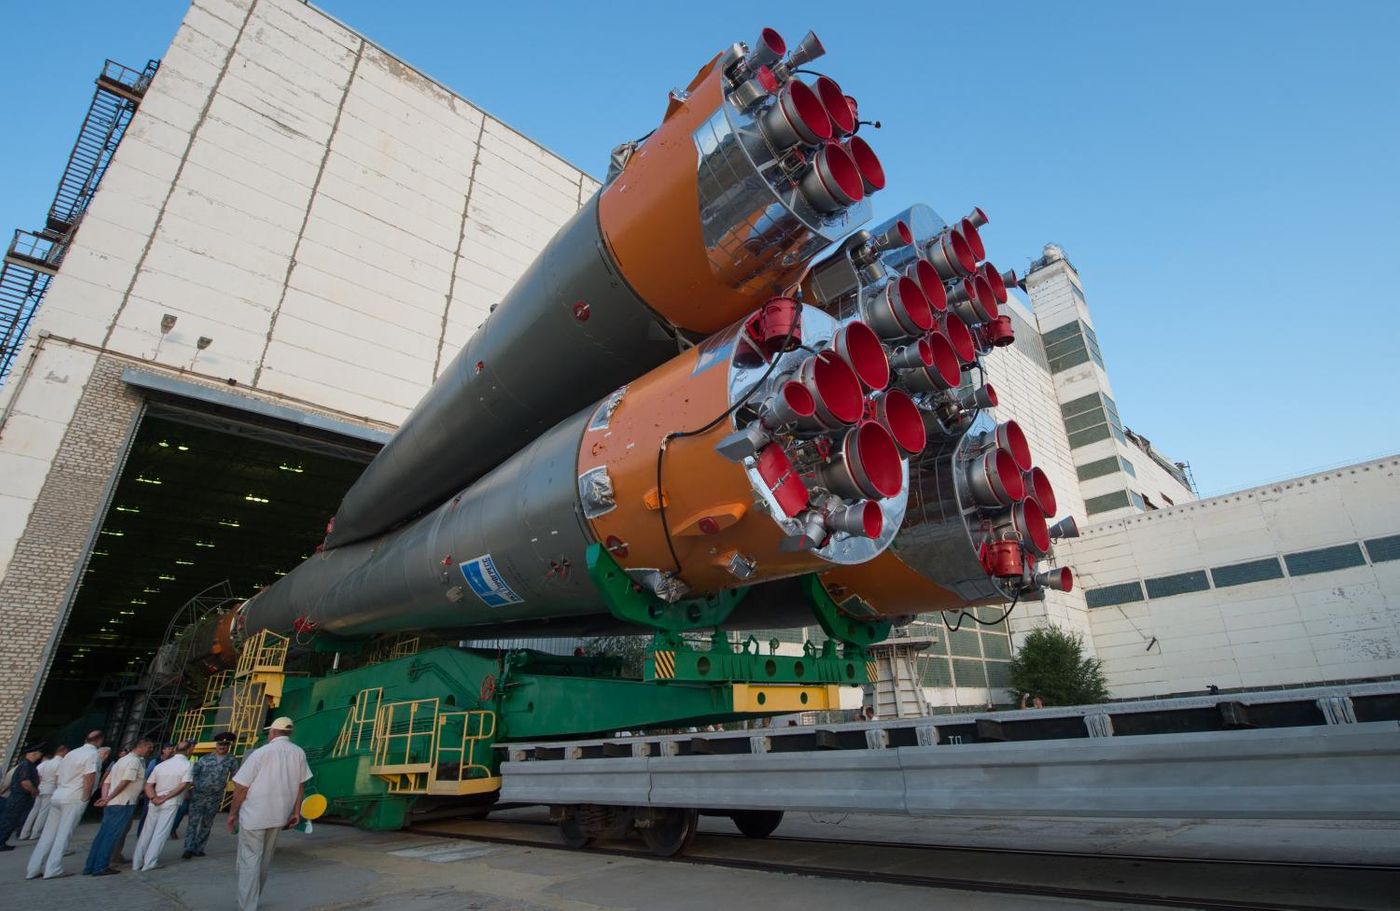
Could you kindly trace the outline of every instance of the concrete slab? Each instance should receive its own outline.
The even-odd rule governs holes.
[[[268,911],[568,911],[603,909],[666,909],[712,911],[718,901],[741,907],[861,908],[869,911],[941,905],[974,911],[1005,909],[1119,908],[1132,906],[833,880],[577,852],[494,845],[400,833],[373,833],[337,826],[317,826],[312,834],[284,833],[261,906]],[[170,841],[162,865],[152,872],[95,878],[76,875],[53,881],[24,881],[24,869],[34,843],[21,843],[19,850],[0,854],[0,893],[4,907],[139,907],[149,911],[232,911],[236,906],[233,838],[223,831],[221,816],[204,858],[180,861],[180,842]],[[79,827],[65,869],[78,872],[97,827],[90,823]]]

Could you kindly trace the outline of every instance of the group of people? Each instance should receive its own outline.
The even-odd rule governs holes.
[[[107,754],[102,731],[92,731],[79,748],[58,750],[47,757],[39,744],[25,749],[10,778],[9,795],[0,814],[0,851],[16,850],[8,842],[11,834],[38,839],[26,868],[26,879],[51,879],[72,875],[62,869],[71,836],[89,803],[102,810],[102,820],[81,872],[94,876],[116,875],[129,830],[143,808],[131,870],[155,870],[166,842],[174,837],[181,817],[188,817],[182,859],[201,858],[230,780],[234,784],[227,829],[239,835],[237,861],[240,911],[256,910],[280,831],[299,824],[304,784],[312,776],[303,751],[292,742],[293,721],[282,716],[267,727],[268,742],[245,757],[241,765],[232,752],[235,735],[225,732],[214,737],[214,750],[191,762],[192,740],[165,746],[157,757],[153,741],[144,738],[131,745],[102,773]]]

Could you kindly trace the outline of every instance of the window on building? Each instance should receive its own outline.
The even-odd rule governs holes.
[[[1042,339],[1051,372],[1057,373],[1092,360],[1102,368],[1104,364],[1096,335],[1091,327],[1077,320],[1043,334]]]
[[[1359,545],[1355,543],[1340,545],[1284,555],[1284,559],[1290,576],[1299,576],[1339,570],[1365,564],[1365,559]]]
[[[1108,475],[1120,470],[1120,461],[1116,456],[1096,460],[1076,466],[1076,473],[1081,482]]]
[[[1159,492],[1159,495],[1164,502],[1169,506],[1174,505],[1174,501],[1169,496],[1164,493]]]
[[[1153,511],[1157,510],[1159,508],[1144,494],[1140,494],[1139,496],[1146,510]]]
[[[1098,513],[1105,512],[1130,506],[1131,502],[1126,491],[1119,490],[1099,496],[1089,498],[1085,500],[1086,514],[1091,515]]]
[[[1364,542],[1372,563],[1400,560],[1400,534],[1391,536],[1369,539]]]
[[[1121,423],[1115,403],[1111,397],[1097,392],[1062,404],[1062,412],[1071,448],[1075,448],[1113,436],[1123,440]]]
[[[981,660],[956,658],[952,660],[954,681],[957,686],[964,687],[984,687],[988,686],[986,666]]]
[[[1137,581],[1125,583],[1085,590],[1085,595],[1087,606],[1093,608],[1112,606],[1143,601],[1144,599],[1141,583]]]
[[[1147,596],[1154,599],[1207,590],[1210,586],[1205,569],[1153,578],[1145,580]]]
[[[1275,579],[1283,578],[1283,571],[1276,557],[1267,558],[1211,568],[1210,572],[1216,589]]]

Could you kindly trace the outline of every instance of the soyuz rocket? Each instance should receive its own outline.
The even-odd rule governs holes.
[[[981,209],[950,223],[918,204],[869,229],[871,195],[885,187],[884,169],[860,130],[856,102],[831,78],[806,68],[825,51],[811,32],[793,49],[768,28],[750,45],[735,43],[702,66],[685,89],[670,92],[661,124],[643,139],[616,148],[606,183],[550,241],[347,493],[318,553],[218,621],[212,651],[230,661],[245,638],[264,628],[359,636],[418,629],[458,635],[565,635],[615,631],[619,625],[584,567],[590,545],[601,545],[638,589],[669,603],[751,586],[729,627],[778,627],[805,623],[792,580],[813,575],[840,609],[856,618],[894,618],[1069,589],[1071,571],[1050,565],[1052,536],[1073,529],[1072,519],[1050,529],[1056,497],[1017,424],[993,420],[996,391],[982,380],[982,359],[1014,341],[1011,320],[998,311],[1016,277],[985,262]]]

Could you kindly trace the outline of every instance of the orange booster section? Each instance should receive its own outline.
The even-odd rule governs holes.
[[[795,287],[813,256],[870,217],[869,195],[885,185],[882,169],[866,142],[849,135],[856,127],[853,103],[828,76],[805,82],[795,71],[824,51],[812,34],[790,53],[777,33],[766,29],[751,50],[737,44],[702,67],[685,90],[672,92],[662,123],[645,140],[619,148],[613,159],[623,163],[598,198],[599,225],[608,249],[632,290],[667,321],[689,332],[707,334],[725,327],[769,297]]]
[[[605,509],[582,503],[593,534],[637,583],[668,600],[869,560],[887,546],[903,516],[907,498],[907,463],[894,434],[880,418],[883,384],[889,374],[878,342],[864,349],[847,341],[850,330],[819,311],[780,297],[759,312],[618,391],[597,408],[582,435],[578,464],[581,489],[609,489]],[[866,386],[861,376],[875,380],[881,388]]]

